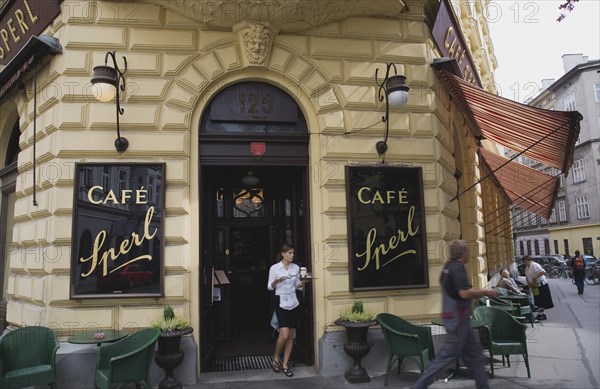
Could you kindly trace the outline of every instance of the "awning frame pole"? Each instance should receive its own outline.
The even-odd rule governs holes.
[[[36,139],[37,129],[36,125],[37,121],[37,66],[34,65],[34,94],[33,98],[34,102],[33,113],[33,154],[32,158],[33,158],[32,164],[33,174],[33,184],[32,198],[33,206],[38,206],[36,195],[36,184],[37,186],[36,177],[36,143],[37,145]]]
[[[516,216],[514,217],[522,215],[523,213],[536,206],[535,204],[532,205],[526,208],[518,207],[522,210],[514,215]],[[497,233],[493,234],[497,236],[503,233],[510,228],[517,225],[516,224],[516,220],[514,223],[510,223],[509,227],[504,228]],[[496,227],[488,231],[485,232],[487,233],[491,233],[505,224],[509,223],[512,220],[509,218],[508,222],[503,223]],[[549,194],[546,198],[550,196]]]
[[[491,176],[496,172],[513,160],[529,150],[564,127],[566,123],[564,123],[558,127],[554,130],[541,138],[519,153],[515,155],[509,159],[497,168],[464,190],[460,193],[454,196],[450,201],[451,202],[457,199],[464,194],[472,189],[480,183]]]
[[[536,187],[528,192],[523,195],[530,195],[528,194],[534,195],[543,190],[551,183],[555,180],[558,175],[554,176],[551,176],[551,178],[543,183],[541,186]],[[483,216],[484,219],[492,214],[512,205],[512,204],[513,203],[509,202],[508,203],[499,208],[496,209]],[[484,227],[498,218],[498,217],[495,218],[485,223],[482,227]],[[546,196],[542,199],[545,199],[549,196]],[[520,196],[518,197],[522,197],[524,196]],[[563,173],[558,173],[561,174]]]

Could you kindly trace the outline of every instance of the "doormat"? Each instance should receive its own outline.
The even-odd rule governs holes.
[[[258,355],[253,356],[235,356],[215,358],[209,371],[214,372],[221,372],[245,370],[267,369],[271,369],[272,355]],[[305,366],[301,364],[290,358],[287,364],[291,367]]]

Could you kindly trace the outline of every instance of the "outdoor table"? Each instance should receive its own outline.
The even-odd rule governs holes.
[[[131,333],[129,330],[100,329],[87,329],[71,336],[66,340],[70,343],[77,344],[97,344],[98,348],[103,343],[107,343],[114,342],[127,336]],[[95,336],[100,333],[105,334],[102,338]]]
[[[443,381],[445,382],[449,382],[453,377],[461,372],[459,362],[460,358],[456,356],[456,367],[455,369],[451,369],[449,370],[449,374]],[[484,324],[475,319],[471,318],[470,319],[470,324],[472,328],[476,328],[484,326],[482,325]],[[442,326],[443,328],[443,319],[440,317],[436,318],[432,318],[431,323],[435,325]]]

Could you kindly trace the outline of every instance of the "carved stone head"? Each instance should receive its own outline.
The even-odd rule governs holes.
[[[274,37],[277,32],[262,24],[242,23],[235,26],[234,31],[237,32],[239,37],[241,46],[246,55],[245,62],[250,65],[261,66],[265,66],[269,56]]]

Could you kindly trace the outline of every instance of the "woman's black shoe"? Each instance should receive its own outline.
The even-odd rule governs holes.
[[[281,370],[281,368],[278,362],[274,361],[272,363],[272,369],[275,373],[279,373]]]
[[[293,373],[289,367],[288,368],[282,367],[282,370],[284,374],[288,377],[292,377],[293,375]]]

